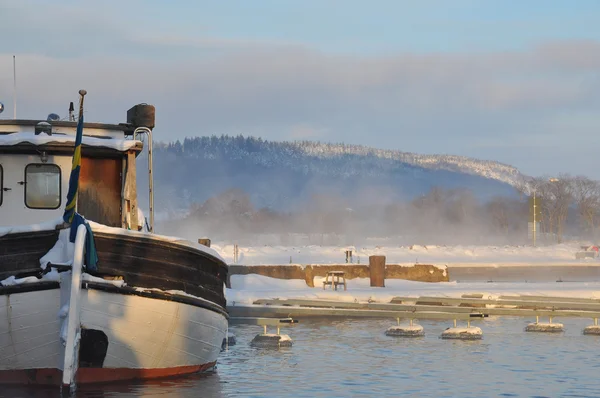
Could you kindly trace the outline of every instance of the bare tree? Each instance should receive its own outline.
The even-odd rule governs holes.
[[[573,186],[574,200],[580,217],[583,229],[587,231],[594,240],[596,236],[596,227],[600,219],[600,184],[598,181],[592,180],[584,176],[578,176],[573,179]]]
[[[492,222],[493,227],[508,236],[509,228],[509,206],[506,198],[502,197],[494,197],[491,201],[487,203],[486,207],[487,213],[491,216]]]
[[[471,191],[464,189],[451,189],[446,192],[445,217],[451,224],[460,225],[468,224],[476,217],[479,205],[476,198]]]
[[[563,239],[565,226],[567,220],[569,208],[573,201],[574,190],[573,178],[567,174],[562,174],[557,178],[553,178],[545,179],[541,178],[535,179],[536,194],[541,198],[542,220],[542,230],[547,233],[554,234],[557,243],[561,243]]]
[[[561,174],[558,179],[554,178],[549,180],[552,188],[551,190],[555,198],[556,210],[556,223],[557,243],[561,243],[564,235],[564,231],[570,207],[573,201],[574,194],[573,183],[573,178],[566,174]]]

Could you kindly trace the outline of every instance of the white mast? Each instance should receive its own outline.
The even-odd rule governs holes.
[[[13,79],[14,83],[13,92],[13,118],[16,119],[17,117],[17,97],[16,99],[17,93],[16,72],[16,57],[17,56],[13,55]]]

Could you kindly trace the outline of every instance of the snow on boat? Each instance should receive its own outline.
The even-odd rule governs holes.
[[[151,135],[154,124],[154,106],[138,104],[127,112],[127,123],[115,125],[83,122],[83,100],[86,92],[81,90],[78,121],[72,114],[72,102],[68,122],[50,115],[46,121],[20,120],[0,120],[0,383],[74,386],[78,384],[157,378],[204,371],[214,367],[227,331],[227,315],[224,289],[228,268],[218,253],[208,247],[180,239],[155,234],[153,222]],[[140,133],[148,137],[150,221],[144,220],[138,208],[136,157],[143,149]]]

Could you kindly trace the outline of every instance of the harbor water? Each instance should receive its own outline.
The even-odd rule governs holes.
[[[295,340],[293,347],[276,349],[252,348],[249,341],[263,329],[255,325],[232,325],[230,331],[237,337],[237,343],[221,353],[216,371],[209,374],[147,383],[128,383],[79,388],[77,397],[354,397],[568,397],[600,397],[600,337],[582,335],[583,328],[591,324],[593,320],[574,318],[554,319],[566,325],[563,333],[529,333],[524,331],[526,325],[535,320],[515,317],[491,317],[471,323],[483,329],[483,339],[478,341],[441,340],[439,336],[445,328],[452,326],[452,321],[420,321],[426,336],[418,338],[385,337],[385,330],[396,323],[394,319],[301,319],[300,323],[281,330]],[[4,397],[58,397],[56,390],[0,387],[0,395]]]

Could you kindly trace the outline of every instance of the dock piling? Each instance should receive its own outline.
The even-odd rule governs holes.
[[[420,337],[424,336],[424,330],[422,326],[417,324],[416,326],[414,323],[414,319],[409,317],[409,325],[401,325],[400,321],[400,317],[396,317],[397,325],[389,327],[385,332],[386,336],[401,337]]]
[[[564,331],[564,325],[561,323],[552,323],[553,316],[549,314],[549,323],[539,323],[539,316],[536,315],[536,322],[528,324],[524,331],[528,332],[532,332],[553,333],[559,333]]]
[[[240,320],[258,325],[263,326],[263,333],[256,335],[249,345],[259,348],[271,348],[290,347],[294,344],[289,335],[279,333],[282,326],[292,325],[298,321],[288,317],[288,318],[279,319],[275,318],[237,318]],[[268,325],[276,327],[277,333],[275,334],[271,334],[267,333],[267,327]]]
[[[593,335],[600,336],[600,327],[598,324],[598,318],[594,316],[593,321],[594,319],[594,324],[586,327],[584,328],[583,333],[585,335]]]
[[[370,285],[372,287],[385,287],[385,280],[386,256],[369,256],[369,263]]]

